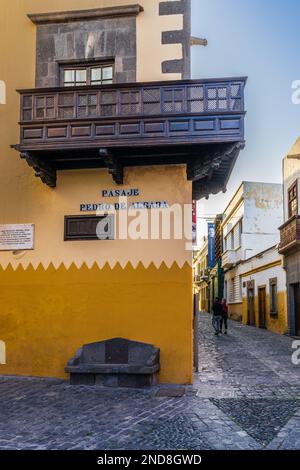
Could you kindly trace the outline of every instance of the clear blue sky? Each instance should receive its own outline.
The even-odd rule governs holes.
[[[192,0],[192,35],[208,39],[208,47],[193,46],[192,51],[192,78],[201,78],[237,76],[249,76],[246,88],[246,148],[241,153],[230,180],[227,193],[212,197],[207,201],[202,201],[199,206],[205,214],[213,214],[223,211],[228,201],[242,180],[274,182],[281,182],[282,159],[300,133],[300,105],[293,104],[291,100],[292,90],[292,82],[300,79],[300,0]],[[203,235],[206,229],[204,221],[199,220],[202,225],[200,230]]]

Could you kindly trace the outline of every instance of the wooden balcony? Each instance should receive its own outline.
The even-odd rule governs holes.
[[[285,255],[291,253],[300,249],[300,216],[298,215],[291,218],[280,227],[280,238],[279,253]]]
[[[208,193],[224,189],[238,153],[244,142],[244,94],[245,78],[232,79],[196,80],[140,83],[62,88],[19,90],[21,96],[20,125],[20,143],[14,146],[34,169],[43,182],[53,187],[56,185],[56,171],[63,169],[94,168],[107,167],[117,183],[122,184],[124,167],[142,165],[181,163],[187,163],[188,178],[194,181],[205,180],[207,186],[200,184]]]

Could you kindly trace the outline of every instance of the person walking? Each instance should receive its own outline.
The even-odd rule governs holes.
[[[222,305],[220,302],[219,298],[216,298],[212,308],[213,314],[212,324],[215,331],[215,335],[218,336],[220,332],[220,326],[222,317],[222,313],[223,309],[222,310]]]
[[[227,299],[222,299],[222,305],[221,303],[222,309],[222,316],[220,324],[220,328],[221,334],[223,329],[223,323],[224,325],[224,334],[228,335],[227,334],[228,330],[228,306],[226,300]]]

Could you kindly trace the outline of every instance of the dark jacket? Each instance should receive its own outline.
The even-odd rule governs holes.
[[[213,314],[216,316],[222,316],[223,312],[223,308],[221,304],[222,303],[215,302],[212,309],[213,310]]]

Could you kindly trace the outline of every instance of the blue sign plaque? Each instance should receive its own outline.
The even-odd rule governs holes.
[[[215,257],[215,224],[213,223],[208,223],[208,267],[209,269],[214,268],[215,264],[216,264]]]

